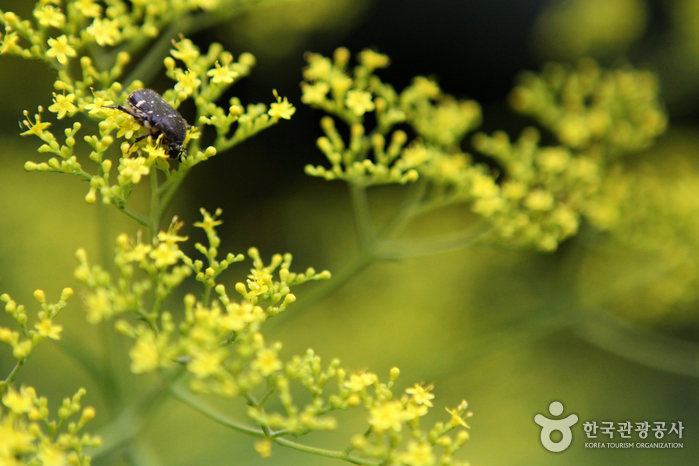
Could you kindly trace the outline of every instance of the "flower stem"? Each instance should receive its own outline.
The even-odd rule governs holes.
[[[310,446],[291,441],[284,438],[276,437],[277,433],[270,431],[266,434],[264,431],[240,424],[231,420],[214,409],[202,402],[197,400],[189,394],[178,388],[174,387],[170,390],[174,398],[181,401],[188,406],[214,421],[239,432],[258,438],[268,438],[276,444],[299,451],[329,458],[339,459],[354,464],[369,466],[378,466],[379,463],[353,457],[346,451],[329,450]]]

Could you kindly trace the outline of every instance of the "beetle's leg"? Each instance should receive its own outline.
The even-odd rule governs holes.
[[[115,105],[113,106],[106,106],[103,108],[112,108],[117,109],[126,113],[130,115],[139,122],[139,117],[134,113],[130,110],[126,108],[121,105]]]
[[[151,136],[150,132],[145,134],[141,135],[136,138],[133,142],[132,144],[135,144],[139,142],[147,137]]]
[[[143,135],[138,136],[135,140],[131,142],[127,151],[127,155],[130,152],[134,145],[149,136],[151,136],[152,135],[148,133]]]
[[[136,144],[142,140],[152,135],[150,133],[146,133],[137,137],[131,144],[131,145],[135,145]]]

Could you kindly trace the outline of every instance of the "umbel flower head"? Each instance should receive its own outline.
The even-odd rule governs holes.
[[[326,135],[318,139],[317,144],[332,166],[306,166],[306,174],[332,180],[341,179],[361,189],[378,184],[420,182],[411,206],[413,212],[428,211],[453,204],[465,204],[473,212],[483,217],[486,225],[484,239],[511,247],[531,247],[544,251],[554,251],[560,242],[576,234],[585,216],[593,214],[595,201],[606,181],[605,175],[620,157],[647,147],[665,130],[666,118],[658,99],[657,79],[648,72],[631,69],[603,70],[592,60],[583,60],[574,68],[551,64],[540,75],[525,73],[511,95],[511,103],[516,110],[531,116],[558,137],[560,145],[541,146],[539,130],[527,127],[514,142],[501,130],[490,135],[476,134],[472,140],[474,149],[490,158],[492,165],[474,164],[472,156],[461,151],[462,139],[481,122],[480,107],[473,101],[459,101],[444,93],[434,80],[417,76],[411,85],[399,93],[373,73],[390,62],[386,56],[367,50],[359,54],[359,63],[351,73],[347,70],[349,52],[338,48],[332,60],[317,54],[307,54],[308,66],[305,70],[302,101],[331,115],[322,118],[321,126]],[[335,126],[338,119],[349,125],[349,141],[345,141]],[[406,122],[418,137],[409,142],[406,133],[393,126]],[[373,112],[377,127],[367,129],[363,119],[368,112]]]
[[[46,162],[26,162],[25,169],[74,174],[90,183],[85,201],[94,204],[100,197],[103,203],[113,205],[147,227],[147,221],[125,207],[135,185],[158,170],[166,172],[168,177],[181,176],[193,166],[292,116],[296,110],[288,99],[273,92],[275,101],[268,108],[263,103],[245,106],[234,96],[221,106],[216,102],[232,84],[251,73],[256,59],[249,53],[242,53],[237,60],[219,44],[214,43],[204,53],[184,36],[174,42],[169,56],[164,58],[165,74],[174,81],[173,88],[161,93],[167,104],[176,109],[186,98],[194,101],[198,118],[189,128],[183,144],[189,153],[176,168],[169,167],[163,141],[149,136],[144,143],[133,145],[133,141],[147,134],[159,122],[148,122],[149,130],[128,114],[114,107],[123,104],[130,93],[146,86],[136,79],[125,88],[119,81],[132,56],[125,51],[117,52],[117,47],[137,51],[148,43],[143,38],[156,37],[168,21],[191,12],[224,8],[227,2],[193,0],[189,1],[155,0],[145,3],[137,2],[130,6],[120,0],[108,8],[91,1],[70,2],[63,9],[50,2],[38,2],[33,12],[35,21],[23,19],[11,12],[0,12],[0,23],[5,25],[6,35],[0,34],[0,53],[17,55],[43,61],[56,72],[52,103],[46,108],[59,120],[72,120],[80,113],[95,122],[96,127],[75,121],[64,135],[55,132],[40,109],[32,121],[27,111],[23,123],[27,130],[23,133],[43,140],[38,152],[50,154]],[[216,135],[213,145],[203,148],[198,144],[203,131],[210,131]],[[104,54],[105,59],[98,67],[92,57]],[[118,161],[112,156],[114,152],[121,155]],[[114,167],[119,171],[115,176],[111,171]]]
[[[396,368],[391,370],[388,382],[382,383],[376,374],[368,372],[351,372],[341,367],[337,358],[324,367],[314,350],[286,359],[281,355],[282,343],[268,341],[264,334],[264,324],[271,318],[292,306],[297,299],[290,289],[308,281],[330,279],[330,273],[309,268],[300,273],[291,271],[292,255],[276,254],[266,263],[256,248],[250,248],[247,253],[253,264],[246,279],[235,283],[233,296],[220,281],[230,264],[244,260],[244,255],[229,254],[219,260],[220,241],[216,229],[221,223],[219,210],[212,214],[202,209],[202,220],[194,225],[206,233],[208,245],[196,243],[195,248],[204,256],[204,260],[191,258],[179,247],[189,239],[180,233],[183,225],[175,219],[167,231],[162,231],[148,244],[138,235],[134,238],[122,234],[117,238],[115,263],[118,274],[117,280],[98,266],[89,264],[86,252],[80,249],[76,255],[80,264],[75,273],[76,279],[87,284],[90,290],[85,299],[88,320],[96,323],[116,317],[115,330],[134,341],[129,353],[132,373],[168,372],[182,366],[189,375],[189,391],[245,400],[248,418],[263,429],[259,433],[268,440],[256,443],[255,448],[263,456],[269,456],[275,443],[289,446],[282,437],[335,429],[338,421],[331,415],[335,410],[365,409],[368,433],[351,439],[351,457],[378,460],[401,457],[406,464],[437,461],[460,464],[452,457],[468,438],[459,429],[468,427],[465,422],[453,422],[469,415],[463,408],[450,413],[452,421],[439,422],[429,431],[420,428],[420,420],[433,405],[432,386],[416,385],[399,394],[391,391],[400,371]],[[181,301],[184,311],[181,319],[167,309],[174,290],[191,274],[205,287],[201,298],[189,293]],[[308,391],[313,399],[302,406],[295,401],[298,390]],[[192,403],[191,396],[179,393],[179,398]]]
[[[81,408],[80,400],[87,393],[82,388],[71,398],[65,398],[61,407],[58,411],[58,419],[51,419],[46,397],[38,397],[34,388],[22,386],[18,391],[11,386],[2,396],[2,409],[0,409],[0,463],[10,465],[31,464],[54,465],[77,464],[89,464],[90,457],[85,455],[84,448],[101,446],[101,439],[79,431],[95,416],[95,408],[89,407]],[[57,435],[67,420],[80,412],[79,420],[70,422],[69,428]]]

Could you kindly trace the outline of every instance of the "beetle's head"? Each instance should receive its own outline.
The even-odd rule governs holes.
[[[187,151],[182,143],[175,142],[171,142],[168,148],[168,152],[169,158],[174,159],[178,159],[181,163],[182,157],[187,157]]]

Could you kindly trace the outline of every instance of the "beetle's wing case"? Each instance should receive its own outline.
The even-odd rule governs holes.
[[[131,113],[141,125],[147,129],[152,137],[162,136],[162,143],[169,147],[169,154],[171,158],[179,158],[183,152],[186,156],[186,150],[182,147],[189,126],[181,114],[156,92],[149,89],[139,89],[131,93],[127,98],[127,105],[131,108]]]

